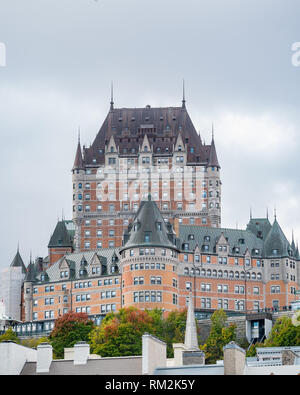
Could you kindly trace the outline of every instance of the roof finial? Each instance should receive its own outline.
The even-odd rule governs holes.
[[[274,211],[274,218],[276,222],[277,220],[277,211],[276,206],[275,204]]]
[[[79,124],[78,131],[78,144],[80,144],[80,126]]]
[[[266,214],[266,218],[269,219],[269,211],[267,206]]]
[[[252,207],[250,207],[250,220],[252,220]]]
[[[214,140],[214,125],[212,122],[212,140]]]
[[[113,110],[114,109],[114,105],[113,90],[113,81],[111,81],[111,99],[110,106],[110,110]]]
[[[186,99],[185,98],[185,82],[183,78],[183,95],[182,104],[182,108],[185,108]]]

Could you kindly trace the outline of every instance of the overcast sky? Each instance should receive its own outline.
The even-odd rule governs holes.
[[[8,266],[14,257],[19,241],[21,255],[27,265],[31,249],[33,257],[47,255],[47,243],[59,217],[72,218],[72,188],[71,173],[77,142],[77,132],[80,124],[82,144],[89,144],[93,141],[109,109],[111,79],[114,85],[116,107],[175,106],[181,105],[182,78],[185,78],[187,108],[196,128],[206,142],[210,143],[212,121],[215,127],[215,140],[222,171],[222,227],[246,227],[251,206],[254,217],[264,217],[268,207],[271,220],[276,206],[278,220],[289,239],[294,228],[295,238],[300,240],[300,205],[299,158],[300,116],[299,112],[300,86],[300,68],[292,65],[292,44],[300,41],[300,0],[39,0],[0,0],[0,43],[6,47],[6,67],[0,67],[1,198],[1,251],[0,268]]]

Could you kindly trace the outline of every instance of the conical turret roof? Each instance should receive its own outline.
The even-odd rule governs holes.
[[[16,254],[10,266],[11,267],[21,267],[24,274],[26,273],[26,268],[18,249]]]
[[[76,153],[75,159],[73,167],[73,169],[82,170],[84,169],[84,164],[83,160],[81,147],[80,140],[78,140],[78,143]]]
[[[121,250],[136,247],[163,247],[178,250],[172,239],[174,234],[168,229],[162,216],[155,202],[151,200],[150,194],[147,201],[142,201],[139,209],[131,225],[128,229],[127,241]]]
[[[275,218],[274,222],[266,238],[264,245],[264,257],[271,257],[278,256],[285,257],[290,255],[292,251],[291,252],[291,247],[278,222],[276,218]]]
[[[66,226],[65,221],[59,221],[57,224],[55,229],[53,235],[52,235],[48,245],[48,248],[61,247],[73,247],[73,243],[72,241],[69,233]]]
[[[212,141],[211,143],[209,157],[208,162],[208,166],[212,167],[216,167],[220,168],[220,167],[217,156],[215,144],[214,139],[214,137],[212,137]]]

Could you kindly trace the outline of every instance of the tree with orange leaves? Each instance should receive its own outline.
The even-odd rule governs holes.
[[[88,319],[88,315],[84,313],[79,313],[69,312],[58,318],[55,322],[55,326],[49,337],[49,339],[53,348],[55,358],[64,358],[64,348],[69,347],[73,347],[77,342],[82,341],[89,342],[89,334],[95,326],[92,321]]]

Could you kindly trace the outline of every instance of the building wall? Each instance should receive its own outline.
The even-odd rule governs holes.
[[[22,287],[24,276],[21,267],[11,267],[4,269],[0,272],[0,299],[4,301],[5,307],[5,312],[6,316],[13,318],[11,319],[20,320],[21,318],[21,309]]]

